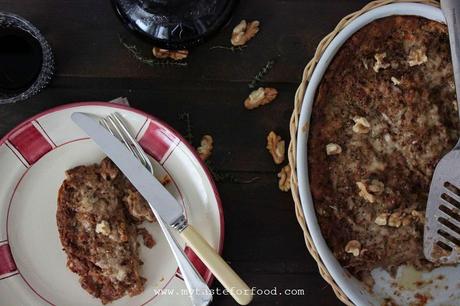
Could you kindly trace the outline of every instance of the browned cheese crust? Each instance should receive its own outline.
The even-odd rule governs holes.
[[[122,297],[127,294],[131,296],[141,293],[144,289],[145,280],[139,273],[139,267],[142,263],[139,258],[137,236],[140,232],[144,236],[144,240],[149,240],[149,247],[153,246],[154,240],[145,229],[139,230],[135,225],[145,220],[152,222],[154,217],[146,202],[112,162],[106,158],[99,165],[79,166],[67,171],[65,179],[59,191],[57,213],[56,217],[61,242],[67,255],[67,265],[70,270],[79,275],[81,286],[92,295],[100,299],[105,304]]]
[[[423,257],[423,234],[425,210],[430,181],[437,161],[453,147],[458,137],[458,117],[447,31],[446,26],[420,17],[410,16],[392,16],[374,21],[357,32],[343,45],[328,68],[317,92],[311,119],[308,147],[309,175],[315,207],[323,235],[338,260],[355,276],[361,279],[368,278],[369,272],[378,266],[392,271],[401,264],[410,264],[419,269],[433,268]],[[326,146],[331,143],[339,145],[340,149],[332,146],[328,156]]]

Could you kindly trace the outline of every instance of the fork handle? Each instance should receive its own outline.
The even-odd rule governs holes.
[[[191,299],[193,306],[207,306],[212,300],[212,295],[208,286],[201,277],[178,244],[171,232],[171,228],[165,224],[161,217],[154,211],[157,221],[161,228],[169,245],[178,265],[187,288],[189,291],[189,296]]]
[[[253,297],[252,295],[252,291],[248,286],[225,261],[191,225],[189,225],[181,231],[180,234],[182,238],[208,268],[235,300],[237,302],[241,305],[246,305],[250,303]]]

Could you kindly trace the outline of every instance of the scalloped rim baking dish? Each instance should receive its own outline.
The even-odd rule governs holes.
[[[389,297],[402,304],[406,304],[417,301],[413,298],[416,292],[433,297],[425,305],[449,305],[460,303],[460,293],[455,293],[459,282],[460,267],[441,267],[431,272],[421,273],[402,268],[398,272],[397,278],[393,279],[388,273],[380,269],[372,272],[376,282],[373,293],[369,293],[360,281],[351,276],[338,262],[327,245],[322,235],[316,216],[309,185],[307,150],[308,132],[299,127],[297,134],[298,143],[296,155],[298,163],[297,168],[300,197],[308,229],[319,254],[327,269],[338,285],[354,304],[361,305],[381,305],[384,298]],[[414,15],[445,23],[443,14],[439,8],[423,4],[409,3],[396,3],[379,7],[371,10],[358,17],[336,35],[322,55],[312,75],[305,92],[298,126],[302,127],[308,124],[317,89],[325,72],[336,53],[347,39],[361,28],[377,19],[394,15]],[[418,289],[411,285],[416,280],[432,280],[433,284]],[[394,294],[395,289],[389,285],[394,281],[406,288],[399,294]],[[442,280],[438,275],[443,275]]]

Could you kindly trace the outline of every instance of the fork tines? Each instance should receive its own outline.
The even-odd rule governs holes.
[[[122,117],[119,113],[115,112],[100,120],[100,124],[106,128],[110,133],[122,142],[125,146],[149,171],[153,173],[153,167],[149,159],[144,151],[130,131],[128,130],[128,126],[124,122]]]

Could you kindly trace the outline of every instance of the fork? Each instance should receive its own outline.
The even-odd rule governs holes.
[[[194,306],[204,306],[209,304],[212,300],[212,295],[208,286],[204,281],[171,233],[169,226],[167,226],[157,212],[154,209],[153,212],[163,232],[175,258],[180,270],[191,299]],[[125,145],[131,152],[142,164],[146,169],[154,175],[154,169],[152,163],[136,140],[129,131],[127,126],[123,121],[121,115],[115,112],[100,120],[100,124],[102,125]]]

